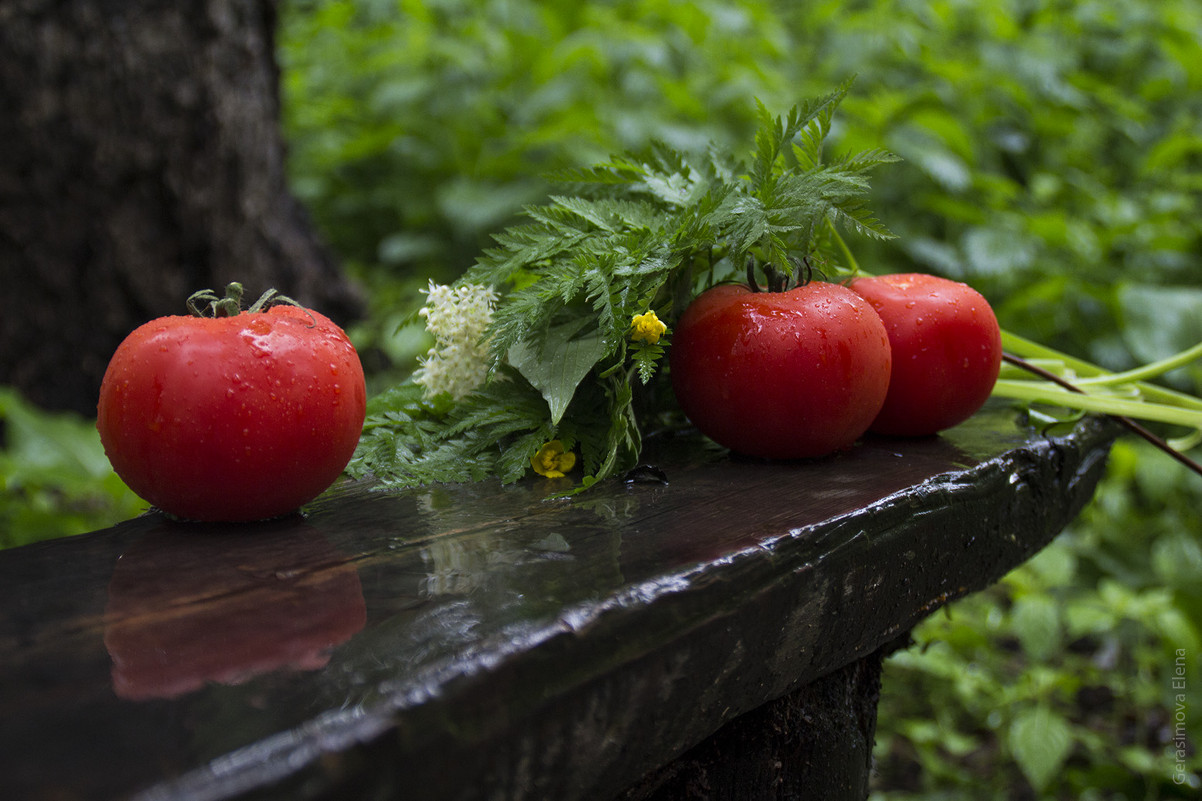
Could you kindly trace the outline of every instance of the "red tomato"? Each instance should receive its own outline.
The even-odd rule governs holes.
[[[879,433],[904,436],[929,435],[964,421],[978,410],[989,397],[1000,370],[1002,351],[999,323],[985,298],[966,284],[926,274],[899,274],[855,279],[849,286],[872,305],[886,325],[893,354],[892,373],[886,402],[870,428]]]
[[[264,311],[212,318],[173,316],[158,318],[138,328],[123,341],[110,361],[101,387],[97,423],[104,448],[116,473],[143,499],[170,514],[191,520],[240,521],[264,519],[290,513],[328,488],[345,468],[358,442],[365,415],[366,390],[363,371],[355,349],[340,328],[322,314],[292,306],[276,306]]]
[[[702,293],[686,310],[676,325],[670,352],[671,381],[681,408],[699,430],[723,446],[747,455],[771,458],[816,457],[850,445],[865,432],[884,402],[892,359],[884,326],[868,304],[845,287],[823,282],[813,282],[785,292],[753,292],[743,285],[722,285]]]

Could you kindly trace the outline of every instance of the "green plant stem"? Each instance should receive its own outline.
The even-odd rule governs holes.
[[[1083,411],[1115,415],[1125,415],[1153,421],[1194,428],[1202,425],[1202,418],[1196,411],[1168,405],[1139,400],[1074,392],[1040,382],[1000,379],[995,384],[993,395],[1031,402],[1037,402],[1079,409]]]
[[[1130,417],[1116,412],[1120,406],[1135,406],[1136,412],[1147,419],[1157,419],[1147,415],[1150,408],[1159,408],[1154,405],[1139,401],[1133,402],[1120,399],[1091,396],[1066,380],[1011,354],[1003,353],[1003,359],[1007,362],[1033,373],[1064,389],[1057,393],[1061,399],[1055,402],[1088,411],[1103,411],[1129,430],[1146,440],[1196,473],[1202,476],[1202,466]],[[1008,381],[999,393],[995,384],[995,394],[1005,395],[1006,389],[1017,390],[1019,386],[1030,382]],[[1112,410],[1087,408],[1086,399],[1105,401]],[[1034,402],[1042,398],[1026,398]],[[1064,403],[1065,396],[1069,396],[1069,403]]]
[[[1028,360],[1043,359],[1062,364],[1078,377],[1076,385],[1104,386],[1117,382],[1111,381],[1111,377],[1143,372],[1145,368],[1137,368],[1122,374],[1111,373],[1098,366],[1003,330],[1002,341],[1005,351]],[[1137,380],[1128,379],[1125,383],[1133,384],[1143,398],[1149,401],[1171,405],[1202,412],[1202,400],[1189,394]],[[1149,366],[1161,365],[1160,373],[1166,371],[1163,365],[1170,364],[1167,369],[1172,369],[1190,361],[1185,355],[1202,348],[1202,344]]]
[[[832,237],[839,248],[853,274],[857,275],[863,272],[860,267],[858,262],[846,242],[839,233],[833,221],[828,216],[827,224]]]
[[[1044,358],[1059,361],[1083,376],[1076,382],[1077,386],[1134,383],[1153,378],[1202,358],[1202,342],[1196,345],[1164,359],[1119,373],[1112,373],[1094,365],[1022,338],[1004,331],[1003,342],[1007,350],[1018,355]]]
[[[1117,383],[1133,383],[1156,377],[1172,370],[1186,365],[1202,358],[1202,342],[1192,347],[1167,358],[1119,373],[1083,379],[1077,383],[1081,385],[1101,385]]]

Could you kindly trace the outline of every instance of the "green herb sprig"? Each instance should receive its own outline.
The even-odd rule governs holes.
[[[582,488],[638,464],[644,435],[664,411],[643,399],[652,396],[672,324],[697,291],[743,274],[747,260],[792,277],[798,263],[817,264],[829,275],[848,268],[839,262],[837,227],[882,240],[893,236],[867,209],[868,172],[897,158],[881,149],[829,159],[823,150],[835,111],[851,86],[850,82],[829,94],[800,104],[781,117],[758,105],[759,127],[750,156],[742,161],[715,150],[691,155],[660,144],[586,168],[551,176],[566,190],[540,205],[526,207],[523,222],[504,231],[455,284],[492,286],[501,295],[487,333],[489,369],[485,384],[459,400],[431,396],[411,380],[373,398],[360,447],[349,469],[353,476],[369,474],[400,484],[476,480],[490,475],[514,482],[534,469],[529,459],[551,440],[580,455]],[[663,337],[632,337],[632,320],[650,312],[667,326]]]

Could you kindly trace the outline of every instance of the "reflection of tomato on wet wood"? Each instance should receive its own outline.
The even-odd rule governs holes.
[[[315,670],[328,664],[332,651],[366,626],[366,608],[360,579],[354,564],[300,517],[262,523],[249,529],[255,536],[242,536],[244,529],[214,524],[165,522],[153,528],[123,552],[109,579],[103,641],[112,661],[112,684],[117,697],[136,700],[179,697],[203,687],[206,683],[237,684],[278,669]]]
[[[117,474],[143,499],[171,514],[187,519],[238,521],[264,519],[290,513],[328,488],[344,470],[359,439],[365,414],[366,393],[363,369],[353,346],[338,326],[318,312],[291,305],[260,306],[270,293],[246,313],[215,299],[210,304],[216,316],[173,316],[155,319],[132,332],[113,355],[101,388],[97,424],[107,454]]]

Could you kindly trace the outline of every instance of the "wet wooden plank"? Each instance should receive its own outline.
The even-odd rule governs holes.
[[[1047,544],[1090,498],[1115,430],[1091,419],[1052,437],[1023,427],[1005,410],[991,410],[939,437],[913,441],[870,439],[848,453],[817,461],[771,464],[702,453],[691,440],[668,442],[652,457],[668,482],[645,470],[629,483],[614,481],[570,501],[553,497],[563,486],[545,479],[503,488],[495,482],[397,491],[350,483],[321,499],[305,516],[250,526],[179,525],[152,514],[91,534],[0,553],[0,798],[174,798],[183,799],[351,797],[590,799],[613,797],[739,716],[874,652],[948,601],[989,585]]]

